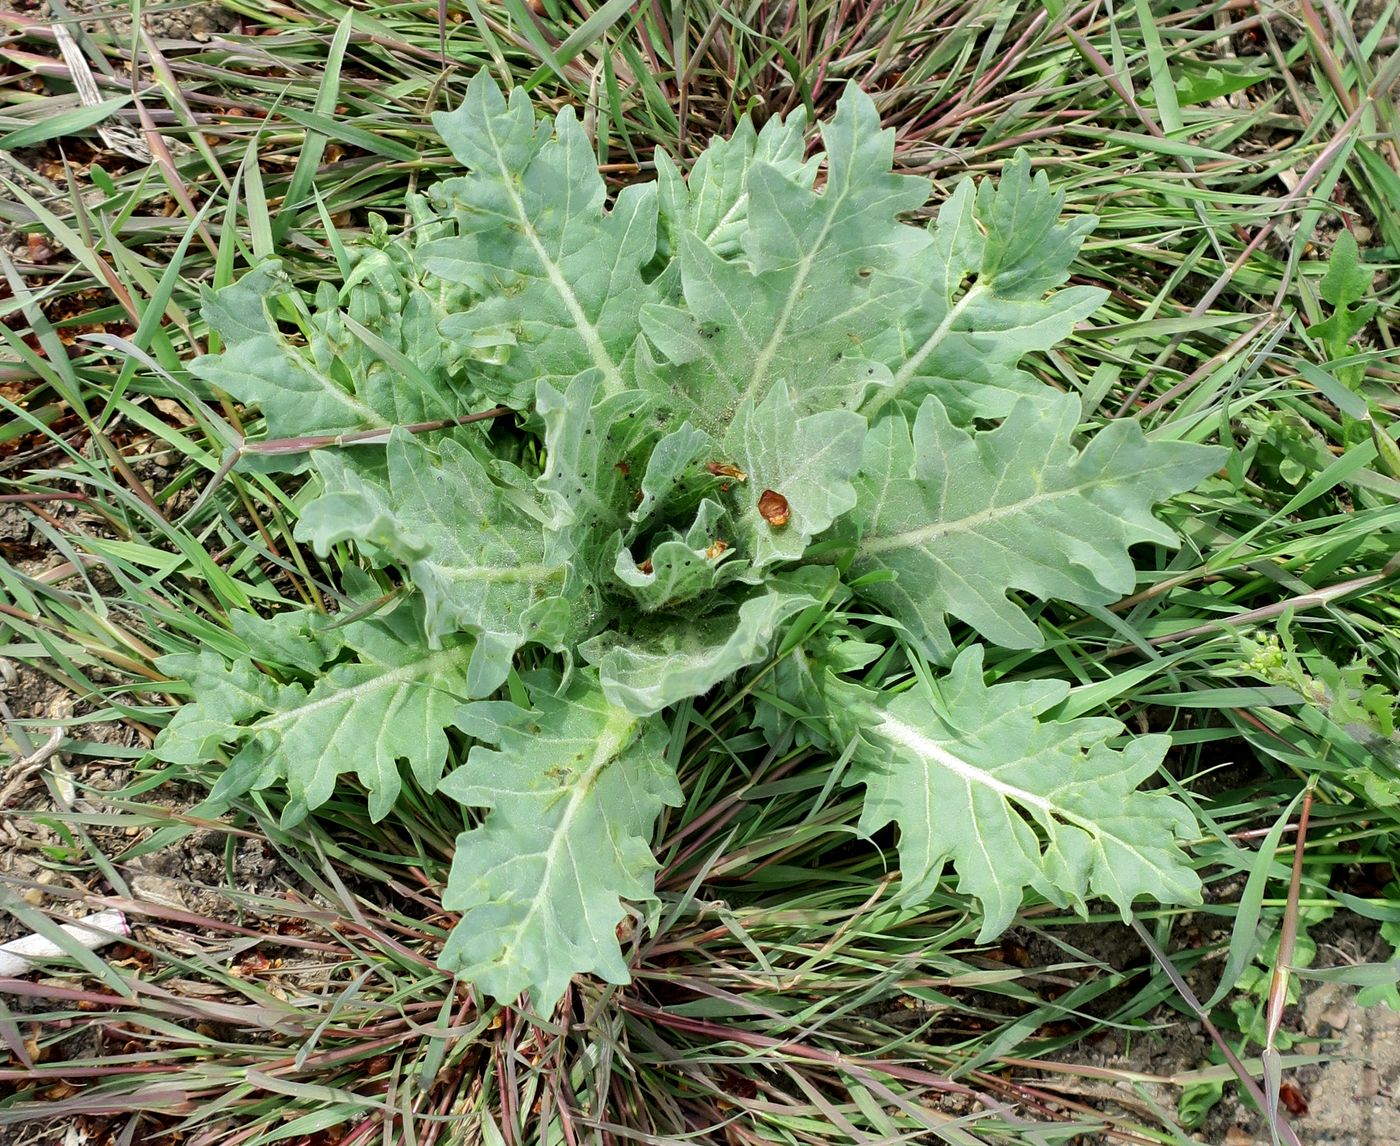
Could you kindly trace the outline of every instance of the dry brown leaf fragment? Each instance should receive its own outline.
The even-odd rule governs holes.
[[[1288,1112],[1296,1117],[1304,1117],[1308,1115],[1310,1108],[1309,1102],[1300,1087],[1294,1082],[1290,1080],[1284,1080],[1280,1086],[1279,1098]]]
[[[26,244],[29,261],[36,265],[46,265],[51,262],[54,257],[55,251],[46,235],[36,232],[29,232],[26,237]]]
[[[715,461],[710,461],[706,463],[706,470],[713,476],[733,478],[738,481],[742,482],[747,480],[747,474],[731,463],[727,463]]]
[[[729,549],[729,544],[725,541],[721,539],[716,539],[706,550],[706,557],[711,560],[715,560]]]
[[[783,495],[771,489],[765,489],[760,496],[758,503],[758,509],[761,516],[774,528],[780,528],[787,525],[790,515],[789,503]]]
[[[646,575],[651,575],[654,571],[653,563],[651,558],[647,558],[637,566],[638,571]]]

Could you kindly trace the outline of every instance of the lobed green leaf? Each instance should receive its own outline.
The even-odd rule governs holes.
[[[860,533],[852,568],[857,575],[886,570],[896,577],[873,585],[866,592],[909,627],[928,656],[944,661],[953,647],[945,617],[953,614],[993,642],[1012,648],[1038,647],[1041,633],[1009,595],[1012,590],[1079,604],[1108,604],[1132,590],[1136,578],[1128,547],[1144,540],[1173,547],[1177,536],[1152,514],[1153,504],[1191,487],[1222,464],[1224,450],[1178,442],[1151,442],[1130,420],[1110,423],[1079,450],[1072,439],[1081,414],[1077,397],[1063,395],[1037,403],[1021,401],[1001,425],[986,432],[972,432],[953,425],[938,398],[924,399],[912,430],[901,415],[883,419],[868,435],[852,520]]]
[[[282,819],[290,827],[329,799],[341,774],[354,775],[367,791],[372,818],[381,819],[391,811],[402,787],[398,761],[406,761],[420,787],[433,791],[448,759],[447,728],[461,699],[470,695],[468,668],[474,652],[471,638],[457,635],[430,649],[421,637],[422,617],[403,607],[388,616],[355,621],[338,631],[339,656],[350,655],[316,674],[309,687],[298,680],[279,682],[244,657],[230,665],[211,652],[169,655],[156,662],[163,673],[190,681],[198,702],[181,708],[153,747],[158,758],[178,763],[199,764],[215,756],[222,745],[238,749],[210,799],[216,803],[245,791],[283,782],[290,797]]]
[[[983,649],[974,644],[959,656],[932,696],[915,689],[889,700],[869,700],[861,705],[863,737],[847,782],[867,787],[861,829],[870,834],[892,821],[898,824],[902,899],[916,903],[930,894],[950,861],[958,873],[958,891],[976,897],[984,910],[979,943],[995,937],[1009,925],[1028,887],[1053,903],[1084,911],[1088,895],[1110,898],[1128,919],[1134,900],[1142,895],[1168,904],[1200,901],[1200,883],[1180,847],[1195,834],[1195,820],[1187,808],[1168,793],[1136,790],[1159,766],[1169,742],[1167,736],[1138,736],[1120,750],[1109,745],[1124,729],[1111,719],[1054,720],[1045,714],[1068,695],[1068,684],[1057,681],[1025,681],[986,686],[982,679]]]
[[[616,930],[625,913],[624,900],[645,901],[652,897],[652,874],[657,866],[649,847],[650,832],[662,806],[680,803],[680,792],[666,757],[667,734],[663,723],[636,715],[608,701],[594,673],[584,670],[557,694],[547,679],[532,681],[530,710],[505,702],[474,702],[459,709],[455,722],[468,734],[496,748],[474,747],[464,764],[445,777],[439,791],[468,806],[489,809],[484,824],[459,835],[444,907],[463,913],[439,959],[444,967],[469,977],[482,991],[507,1004],[527,990],[538,1012],[549,1015],[576,973],[595,973],[611,983],[626,983],[629,978]]]
[[[423,249],[423,264],[440,277],[469,287],[475,304],[443,321],[443,333],[462,344],[477,341],[514,348],[495,361],[480,364],[478,380],[489,397],[521,410],[529,407],[541,379],[562,390],[576,373],[591,367],[601,372],[606,393],[625,388],[625,361],[638,334],[637,311],[660,294],[640,273],[656,251],[657,205],[655,184],[626,187],[610,211],[604,209],[606,192],[590,142],[569,107],[560,111],[552,131],[538,122],[525,92],[516,89],[507,101],[485,71],[471,81],[463,106],[456,112],[434,114],[434,124],[470,176],[438,183],[431,196],[440,213],[456,219],[459,235],[430,243]]]

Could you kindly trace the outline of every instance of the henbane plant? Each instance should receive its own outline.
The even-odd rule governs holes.
[[[576,973],[627,980],[616,928],[627,906],[653,898],[650,834],[662,808],[682,800],[667,747],[667,711],[767,659],[800,614],[811,637],[780,664],[769,685],[828,715],[820,728],[796,728],[769,704],[753,717],[775,745],[803,735],[850,757],[845,783],[865,786],[864,830],[897,824],[903,896],[924,898],[949,868],[982,909],[984,939],[1006,927],[1028,889],[1061,906],[1107,896],[1126,914],[1136,896],[1189,903],[1200,891],[1178,843],[1195,829],[1186,807],[1164,792],[1138,790],[1165,754],[1164,736],[1127,739],[1116,720],[1055,717],[1069,686],[1051,681],[985,683],[984,647],[1034,648],[1042,638],[1018,599],[1107,605],[1134,587],[1130,545],[1177,542],[1152,509],[1221,466],[1220,449],[1147,437],[1127,419],[1080,437],[1081,404],[1018,367],[1026,353],[1051,347],[1102,303],[1103,291],[1062,285],[1092,219],[1061,219],[1062,201],[1020,156],[994,182],[961,182],[928,226],[909,221],[930,199],[928,180],[892,173],[893,136],[854,86],[821,132],[824,153],[807,159],[800,115],[712,143],[686,176],[659,153],[656,180],[607,196],[589,139],[569,109],[544,124],[519,90],[506,99],[484,74],[472,82],[463,108],[434,122],[466,172],[411,200],[406,238],[382,227],[346,255],[344,284],[305,296],[269,261],[205,302],[224,349],[193,363],[196,377],[261,410],[269,439],[377,432],[296,458],[309,473],[296,535],[324,555],[341,545],[354,560],[338,617],[307,611],[232,620],[246,654],[231,660],[205,649],[159,662],[193,692],[157,742],[159,756],[177,763],[228,759],[213,801],[278,784],[294,823],[354,776],[378,818],[395,806],[405,763],[416,785],[476,810],[458,841],[444,905],[462,914],[440,960],[498,1000],[551,1008]],[[862,669],[884,650],[853,638],[842,611],[888,616],[934,677],[895,694],[862,686]],[[499,405],[514,413],[512,424],[456,423]]]

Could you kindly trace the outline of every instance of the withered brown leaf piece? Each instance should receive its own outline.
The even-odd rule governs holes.
[[[790,512],[788,501],[782,494],[770,489],[765,489],[759,497],[758,508],[761,515],[773,528],[780,528],[786,526],[789,520]]]
[[[709,473],[715,476],[728,477],[742,482],[747,480],[747,474],[731,463],[726,463],[714,461],[706,462],[706,468]]]
[[[37,232],[29,232],[26,237],[27,252],[30,262],[39,265],[46,265],[53,260],[55,252],[47,236]]]

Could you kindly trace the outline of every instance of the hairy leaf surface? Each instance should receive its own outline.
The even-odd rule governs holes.
[[[389,251],[377,248],[360,260],[361,281],[346,286],[348,309],[333,286],[323,283],[313,305],[296,292],[277,260],[266,261],[232,285],[204,297],[203,314],[226,345],[222,354],[201,357],[190,365],[193,373],[242,402],[258,405],[267,421],[267,438],[343,433],[453,418],[471,410],[477,395],[454,367],[456,356],[437,330],[453,295],[419,286],[409,252],[398,246]]]
[[[685,535],[671,529],[653,541],[648,555],[640,565],[618,535],[615,539],[617,547],[613,571],[644,613],[671,610],[684,603],[691,603],[690,610],[701,612],[712,606],[712,602],[695,601],[748,572],[748,561],[733,557],[733,551],[722,535],[732,536],[723,507],[708,498],[701,503],[695,520]]]
[[[580,646],[582,657],[598,666],[603,689],[612,702],[641,715],[653,714],[685,699],[699,695],[769,653],[778,625],[803,609],[818,603],[835,589],[835,572],[811,568],[786,579],[771,578],[766,591],[745,601],[736,607],[689,619],[651,618],[625,633],[606,632]]]
[[[958,872],[958,891],[975,896],[985,912],[979,943],[998,935],[1011,921],[1029,887],[1051,902],[1084,910],[1086,896],[1111,898],[1127,919],[1134,899],[1142,895],[1167,903],[1198,903],[1201,886],[1178,844],[1196,831],[1190,810],[1167,793],[1136,790],[1159,766],[1169,742],[1166,736],[1140,736],[1118,751],[1108,744],[1124,730],[1112,719],[1042,720],[1042,716],[1067,696],[1070,686],[1060,681],[1026,681],[986,686],[982,680],[983,649],[974,645],[960,655],[932,698],[917,689],[863,707],[864,741],[847,781],[867,786],[861,828],[869,834],[892,821],[898,824],[903,899],[916,902],[931,893],[947,862]]]
[[[798,184],[810,188],[817,173],[819,158],[804,159],[806,118],[800,110],[784,119],[773,117],[757,133],[748,117],[743,118],[730,139],[713,139],[684,178],[665,152],[656,153],[662,234],[667,254],[674,254],[680,233],[696,236],[724,258],[737,254],[748,226],[749,197],[746,178],[755,163],[763,163]]]
[[[590,369],[576,374],[563,394],[541,381],[535,408],[544,421],[547,467],[538,484],[553,508],[552,528],[559,529],[576,524],[582,525],[591,536],[607,536],[624,525],[633,506],[631,473],[645,464],[651,442],[647,417],[652,403],[635,389],[598,399],[603,380],[599,371]]]
[[[464,913],[440,957],[443,966],[466,975],[485,992],[507,1005],[526,990],[539,1013],[549,1014],[574,975],[588,971],[617,984],[630,978],[617,941],[617,926],[626,912],[622,900],[643,901],[652,897],[651,829],[662,806],[680,803],[680,791],[666,756],[667,737],[664,723],[634,715],[607,700],[593,671],[582,671],[559,696],[539,682],[531,691],[531,710],[505,702],[477,702],[460,708],[456,723],[468,734],[496,748],[474,747],[463,765],[444,778],[439,791],[469,806],[491,809],[483,825],[460,834],[444,907]]]
[[[656,253],[657,204],[655,184],[633,185],[621,191],[611,211],[604,211],[605,189],[591,144],[570,107],[561,110],[552,128],[539,122],[525,93],[517,89],[507,101],[484,71],[471,80],[464,105],[456,112],[434,114],[434,124],[470,176],[438,183],[431,194],[439,209],[457,219],[459,235],[424,247],[423,264],[443,278],[466,285],[478,295],[474,305],[444,321],[442,332],[459,341],[507,348],[479,366],[483,385],[493,398],[520,410],[529,407],[541,379],[563,391],[574,374],[589,367],[600,370],[607,393],[625,388],[624,362],[637,335],[639,308],[659,297],[656,286],[643,280],[641,269]]]
[[[1005,168],[999,182],[963,180],[940,208],[932,232],[933,252],[923,263],[925,288],[916,303],[871,344],[872,354],[891,365],[891,384],[876,393],[865,408],[873,416],[895,399],[912,414],[927,393],[936,394],[958,424],[969,424],[973,418],[1004,418],[1020,398],[1046,399],[1054,393],[1016,365],[1029,352],[1046,350],[1066,337],[1076,324],[1099,308],[1108,292],[1095,287],[1071,287],[1047,293],[1067,280],[1071,261],[1095,222],[1091,217],[1061,218],[1064,194],[1052,192],[1044,173],[1031,177],[1028,157],[1021,153]]]
[[[798,418],[786,386],[775,386],[756,409],[747,399],[740,408],[725,441],[724,455],[738,459],[747,479],[742,487],[745,510],[741,520],[750,559],[757,569],[800,558],[810,541],[855,504],[856,494],[852,481],[860,468],[866,420],[850,410],[829,410]],[[766,489],[781,495],[790,507],[786,523],[776,527],[763,514],[759,505]]]
[[[1127,547],[1142,540],[1175,547],[1177,535],[1152,514],[1153,504],[1191,487],[1222,463],[1223,450],[1184,443],[1148,441],[1132,421],[1115,421],[1098,432],[1081,451],[1072,443],[1081,408],[1076,397],[1063,395],[1040,403],[1021,402],[996,429],[978,434],[953,426],[937,397],[925,398],[911,433],[902,415],[885,418],[868,434],[854,520],[861,533],[853,570],[894,572],[896,579],[871,586],[867,592],[911,628],[929,656],[944,660],[952,647],[945,616],[957,616],[991,641],[1012,648],[1035,647],[1042,641],[1038,630],[1006,595],[1012,590],[1083,604],[1108,604],[1133,589],[1135,577]]]
[[[871,385],[888,379],[887,368],[866,358],[861,348],[912,302],[919,289],[911,267],[930,245],[926,231],[899,221],[899,214],[921,207],[929,192],[927,180],[890,174],[894,132],[881,130],[873,103],[855,88],[848,89],[833,120],[824,126],[827,179],[820,193],[761,160],[750,163],[747,176],[747,226],[741,243],[743,258],[727,260],[701,235],[682,231],[677,249],[685,305],[655,303],[642,308],[643,328],[662,358],[638,355],[638,382],[676,414],[721,441],[741,404],[759,406],[775,383],[791,385],[798,414],[858,407]]]
[[[427,639],[435,644],[454,632],[467,631],[478,638],[472,662],[470,696],[486,696],[505,680],[514,651],[528,641],[557,646],[568,632],[572,618],[567,594],[569,566],[548,552],[543,524],[525,513],[491,477],[467,447],[447,438],[435,454],[416,438],[396,430],[388,444],[384,476],[364,474],[337,454],[322,452],[315,458],[327,491],[304,510],[296,532],[324,554],[337,542],[352,538],[378,560],[402,562],[423,594]]]
[[[468,673],[473,641],[463,636],[452,637],[433,650],[421,638],[421,619],[403,607],[391,615],[352,622],[341,630],[335,643],[353,656],[317,673],[309,687],[300,681],[280,683],[243,658],[230,665],[209,651],[160,657],[160,671],[190,681],[197,703],[182,707],[157,741],[154,752],[160,759],[192,764],[208,760],[223,745],[239,748],[211,798],[216,800],[281,780],[291,797],[282,819],[289,826],[329,799],[341,774],[355,775],[367,791],[372,818],[381,819],[392,809],[402,786],[397,762],[406,760],[423,789],[434,789],[445,765],[448,747],[445,732],[461,699],[470,695]]]

